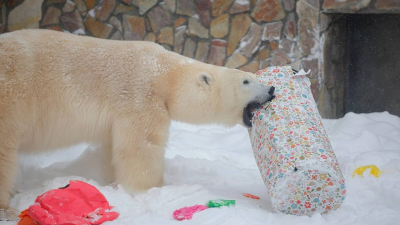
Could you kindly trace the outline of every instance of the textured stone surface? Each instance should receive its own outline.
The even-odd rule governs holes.
[[[251,14],[251,15],[256,21],[260,22],[265,21],[267,22],[280,20],[284,18],[285,17],[285,13],[281,6],[280,1],[281,0],[259,0],[256,5]]]
[[[261,47],[260,50],[258,50],[257,54],[254,59],[257,61],[262,61],[267,59],[271,57],[271,52],[268,48],[264,47],[265,48]]]
[[[283,32],[286,36],[288,38],[292,40],[295,38],[296,34],[297,26],[296,27],[295,15],[294,13],[290,13],[287,18],[283,31]]]
[[[122,35],[120,31],[118,31],[114,32],[114,34],[109,38],[112,40],[123,40],[123,39]]]
[[[223,66],[225,62],[225,58],[226,54],[225,53],[226,45],[226,41],[222,40],[213,40],[211,44],[210,52],[208,58],[207,63],[220,66]]]
[[[239,69],[246,72],[255,73],[259,70],[259,62],[252,62],[240,68]]]
[[[311,84],[310,87],[312,93],[315,100],[316,101],[318,101],[320,92],[320,87],[318,79],[310,79]]]
[[[292,48],[294,44],[295,43],[289,40],[285,37],[280,40],[280,44],[282,47],[286,52],[286,53],[291,54]]]
[[[298,24],[298,28],[299,42],[300,48],[303,54],[308,55],[312,54],[311,49],[316,45],[318,38],[317,26],[318,22],[319,12],[319,2],[316,0],[299,0],[297,4],[296,10],[299,18]]]
[[[171,11],[169,12],[175,13],[176,7],[176,0],[164,0],[165,4],[167,5],[169,10]]]
[[[149,18],[152,29],[155,32],[157,32],[163,27],[170,25],[171,21],[171,16],[166,7],[158,6],[157,6],[153,8],[148,12],[148,18]]]
[[[24,0],[8,0],[6,4],[7,7],[14,7],[22,3]]]
[[[190,58],[194,58],[196,49],[196,42],[193,40],[189,38],[188,38],[185,40],[184,49],[183,55]]]
[[[135,16],[125,15],[123,17],[123,27],[125,32],[124,33],[124,39],[127,40],[143,40],[146,34],[145,27],[145,22],[144,18]]]
[[[279,44],[278,41],[272,41],[271,43],[270,41],[270,46],[272,51],[274,51],[278,48]]]
[[[262,26],[259,25],[255,23],[252,23],[248,32],[245,37],[241,40],[240,47],[240,51],[247,57],[249,57],[253,55],[253,53],[257,50],[261,43],[261,40]]]
[[[282,49],[278,49],[275,53],[273,57],[271,62],[271,66],[280,66],[285,65],[291,62],[290,58],[286,52]]]
[[[290,64],[292,68],[298,71],[301,69],[301,60],[297,60],[295,61]]]
[[[86,6],[88,7],[88,11],[89,10],[93,9],[95,4],[95,0],[85,0]]]
[[[109,21],[111,25],[115,27],[118,31],[122,32],[122,25],[120,21],[115,17],[113,17],[115,16],[111,17]]]
[[[326,31],[329,26],[329,23],[330,25],[332,19],[330,18],[333,18],[325,14],[321,13],[320,15],[319,24],[320,28],[320,32]]]
[[[107,38],[110,34],[113,28],[111,25],[98,21],[94,18],[90,16],[89,16],[84,20],[84,24],[88,30],[94,37],[101,38]]]
[[[297,45],[293,47],[293,52],[292,57],[295,57],[293,58],[298,59],[302,57],[302,55]]]
[[[195,0],[177,0],[177,5],[176,14],[184,15],[188,16],[192,16],[196,14],[196,10],[195,12],[196,7],[194,1]]]
[[[215,17],[217,17],[222,14],[226,12],[234,1],[235,0],[214,0],[212,3],[212,15]]]
[[[54,24],[58,24],[59,22],[59,17],[61,16],[61,12],[58,8],[50,6],[47,10],[43,19],[41,22],[41,26],[45,26]]]
[[[78,8],[79,14],[80,12],[82,16],[85,16],[87,12],[87,8],[83,0],[74,0],[77,10]]]
[[[97,19],[101,21],[105,21],[109,18],[113,11],[116,5],[116,0],[101,0],[98,4],[95,9],[95,14]]]
[[[28,1],[25,1],[21,4],[19,5],[10,12],[8,16],[7,22],[9,31],[13,31],[22,29],[33,28],[39,28],[39,19],[40,21],[42,15],[41,8],[43,1],[44,0],[32,0]]]
[[[66,30],[73,32],[79,29],[83,29],[84,30],[85,28],[82,22],[82,19],[77,9],[72,12],[63,14],[60,18],[60,19]]]
[[[115,15],[117,15],[123,13],[128,12],[133,10],[133,6],[129,6],[124,4],[119,4],[115,9],[113,13]]]
[[[227,55],[230,56],[235,50],[240,41],[247,32],[249,28],[251,23],[251,19],[249,15],[247,14],[238,14],[232,19],[231,28],[229,36],[227,51]]]
[[[263,69],[271,66],[271,60],[269,59],[261,61],[260,62],[260,69]]]
[[[230,14],[235,14],[248,11],[250,8],[250,1],[248,0],[236,0],[233,4],[230,10]]]
[[[146,31],[151,32],[152,30],[151,24],[149,19],[145,19],[145,23]]]
[[[74,2],[73,2],[70,0],[68,0],[65,4],[63,8],[62,7],[62,11],[65,13],[66,12],[71,12],[73,11],[75,6]]]
[[[186,30],[186,26],[181,26],[177,28],[176,27],[174,38],[174,51],[181,55],[183,47],[183,46]]]
[[[225,67],[232,68],[238,68],[243,65],[248,61],[246,57],[241,54],[237,52],[236,52],[229,58],[228,59],[226,65],[225,63]]]
[[[172,46],[174,43],[173,29],[170,27],[165,27],[161,29],[159,34],[157,38],[157,42],[159,43],[168,44]]]
[[[201,41],[199,43],[198,41],[197,48],[195,58],[195,59],[200,61],[202,62],[206,62],[208,54],[210,48],[210,44],[209,42]]]
[[[57,31],[63,31],[61,27],[57,25],[49,25],[51,26],[46,26],[45,29],[47,29]]]
[[[156,5],[157,1],[158,0],[132,0],[132,4],[133,4],[138,7],[139,7],[139,14],[142,15],[145,13],[155,5]]]
[[[174,28],[176,28],[186,23],[186,19],[182,17],[177,19],[176,19],[174,23]]]
[[[155,42],[156,41],[156,37],[154,33],[148,33],[145,38],[144,40],[146,41]]]
[[[279,40],[281,35],[281,32],[283,24],[282,22],[273,22],[275,23],[270,23],[266,24],[264,29],[264,33],[262,37],[262,40],[269,40],[267,41]]]
[[[211,22],[210,31],[212,36],[216,38],[222,38],[228,34],[229,26],[229,14],[224,14],[215,19]]]
[[[344,1],[330,0],[325,0],[323,5],[323,9],[330,10],[358,10],[366,7],[370,4],[371,0],[348,0]]]
[[[295,4],[295,0],[283,0],[282,2],[285,10],[288,11],[290,11],[294,9]]]
[[[374,6],[375,8],[383,10],[389,10],[393,9],[400,10],[400,1],[398,0],[377,0]]]
[[[207,27],[210,23],[210,9],[211,5],[210,0],[196,0],[197,12],[199,19],[202,24],[203,25]]]
[[[302,66],[305,71],[311,69],[311,73],[307,76],[311,78],[316,78],[318,77],[319,69],[319,63],[318,59],[314,59],[310,60],[303,60]]]
[[[208,38],[208,29],[207,29],[201,25],[201,24],[197,19],[192,17],[193,18],[189,18],[189,26],[188,24],[189,30],[188,35],[201,37],[202,38]]]

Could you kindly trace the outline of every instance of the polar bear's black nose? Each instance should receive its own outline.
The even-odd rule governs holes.
[[[271,87],[268,93],[270,93],[268,94],[272,96],[274,94],[275,88],[276,87],[272,86]]]
[[[267,100],[267,102],[272,101],[275,97],[274,93],[275,89],[274,85],[273,87],[272,85],[268,93],[271,97]]]

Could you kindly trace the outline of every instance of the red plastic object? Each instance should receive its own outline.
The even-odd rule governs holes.
[[[188,207],[184,207],[180,209],[174,211],[173,216],[176,219],[180,221],[183,220],[187,219],[188,220],[192,219],[194,213],[202,211],[206,209],[208,209],[208,207],[204,205],[193,205],[195,206]]]
[[[257,200],[261,198],[259,197],[251,194],[245,193],[244,192],[243,196],[254,199],[258,199]]]
[[[69,181],[69,185],[64,188],[60,189],[51,190],[37,197],[35,204],[30,206],[28,209],[28,213],[31,218],[43,225],[51,225],[55,224],[60,225],[81,225],[100,224],[107,221],[111,221],[115,219],[120,215],[116,212],[110,211],[112,208],[102,193],[100,192],[93,186],[81,181]]]

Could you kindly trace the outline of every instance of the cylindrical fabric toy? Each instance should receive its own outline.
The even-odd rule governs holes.
[[[283,66],[279,67],[270,67],[257,72],[256,76],[259,81],[267,85],[274,85],[276,99],[254,109],[254,116],[252,122],[252,127],[249,131],[252,146],[256,161],[271,199],[274,210],[278,212],[297,215],[311,215],[317,212],[321,213],[338,208],[345,198],[346,192],[344,178],[338,166],[337,160],[325,130],[310,88],[310,82],[303,70],[295,75],[290,66]]]

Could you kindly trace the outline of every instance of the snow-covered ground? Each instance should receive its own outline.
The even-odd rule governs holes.
[[[225,224],[229,225],[250,224],[269,224],[273,225],[288,224],[377,225],[391,225],[400,224],[400,118],[387,113],[357,114],[349,113],[343,119],[323,121],[346,180],[347,190],[347,197],[340,209],[322,215],[306,216],[301,217],[273,213],[267,193],[254,159],[247,130],[240,126],[229,129],[213,126],[205,126],[197,127],[179,123],[172,123],[168,147],[166,151],[165,184],[162,188],[154,188],[145,193],[134,196],[127,194],[121,186],[107,186],[107,180],[102,171],[101,164],[102,156],[95,146],[79,145],[67,150],[40,156],[21,156],[17,186],[19,193],[12,198],[11,205],[22,211],[31,205],[37,196],[48,190],[65,186],[69,179],[77,179],[85,181],[97,187],[120,213],[120,217],[115,221],[104,223],[108,225],[115,224],[167,225],[172,224]],[[236,206],[230,207],[209,209],[195,214],[193,219],[185,221],[175,221],[172,215],[173,211],[182,207],[203,204],[212,199],[236,199]],[[378,179],[365,172],[363,177],[351,177],[357,166],[374,164],[384,171]],[[261,197],[261,201],[245,198],[241,193],[250,193]],[[17,224],[10,222],[3,224]]]

